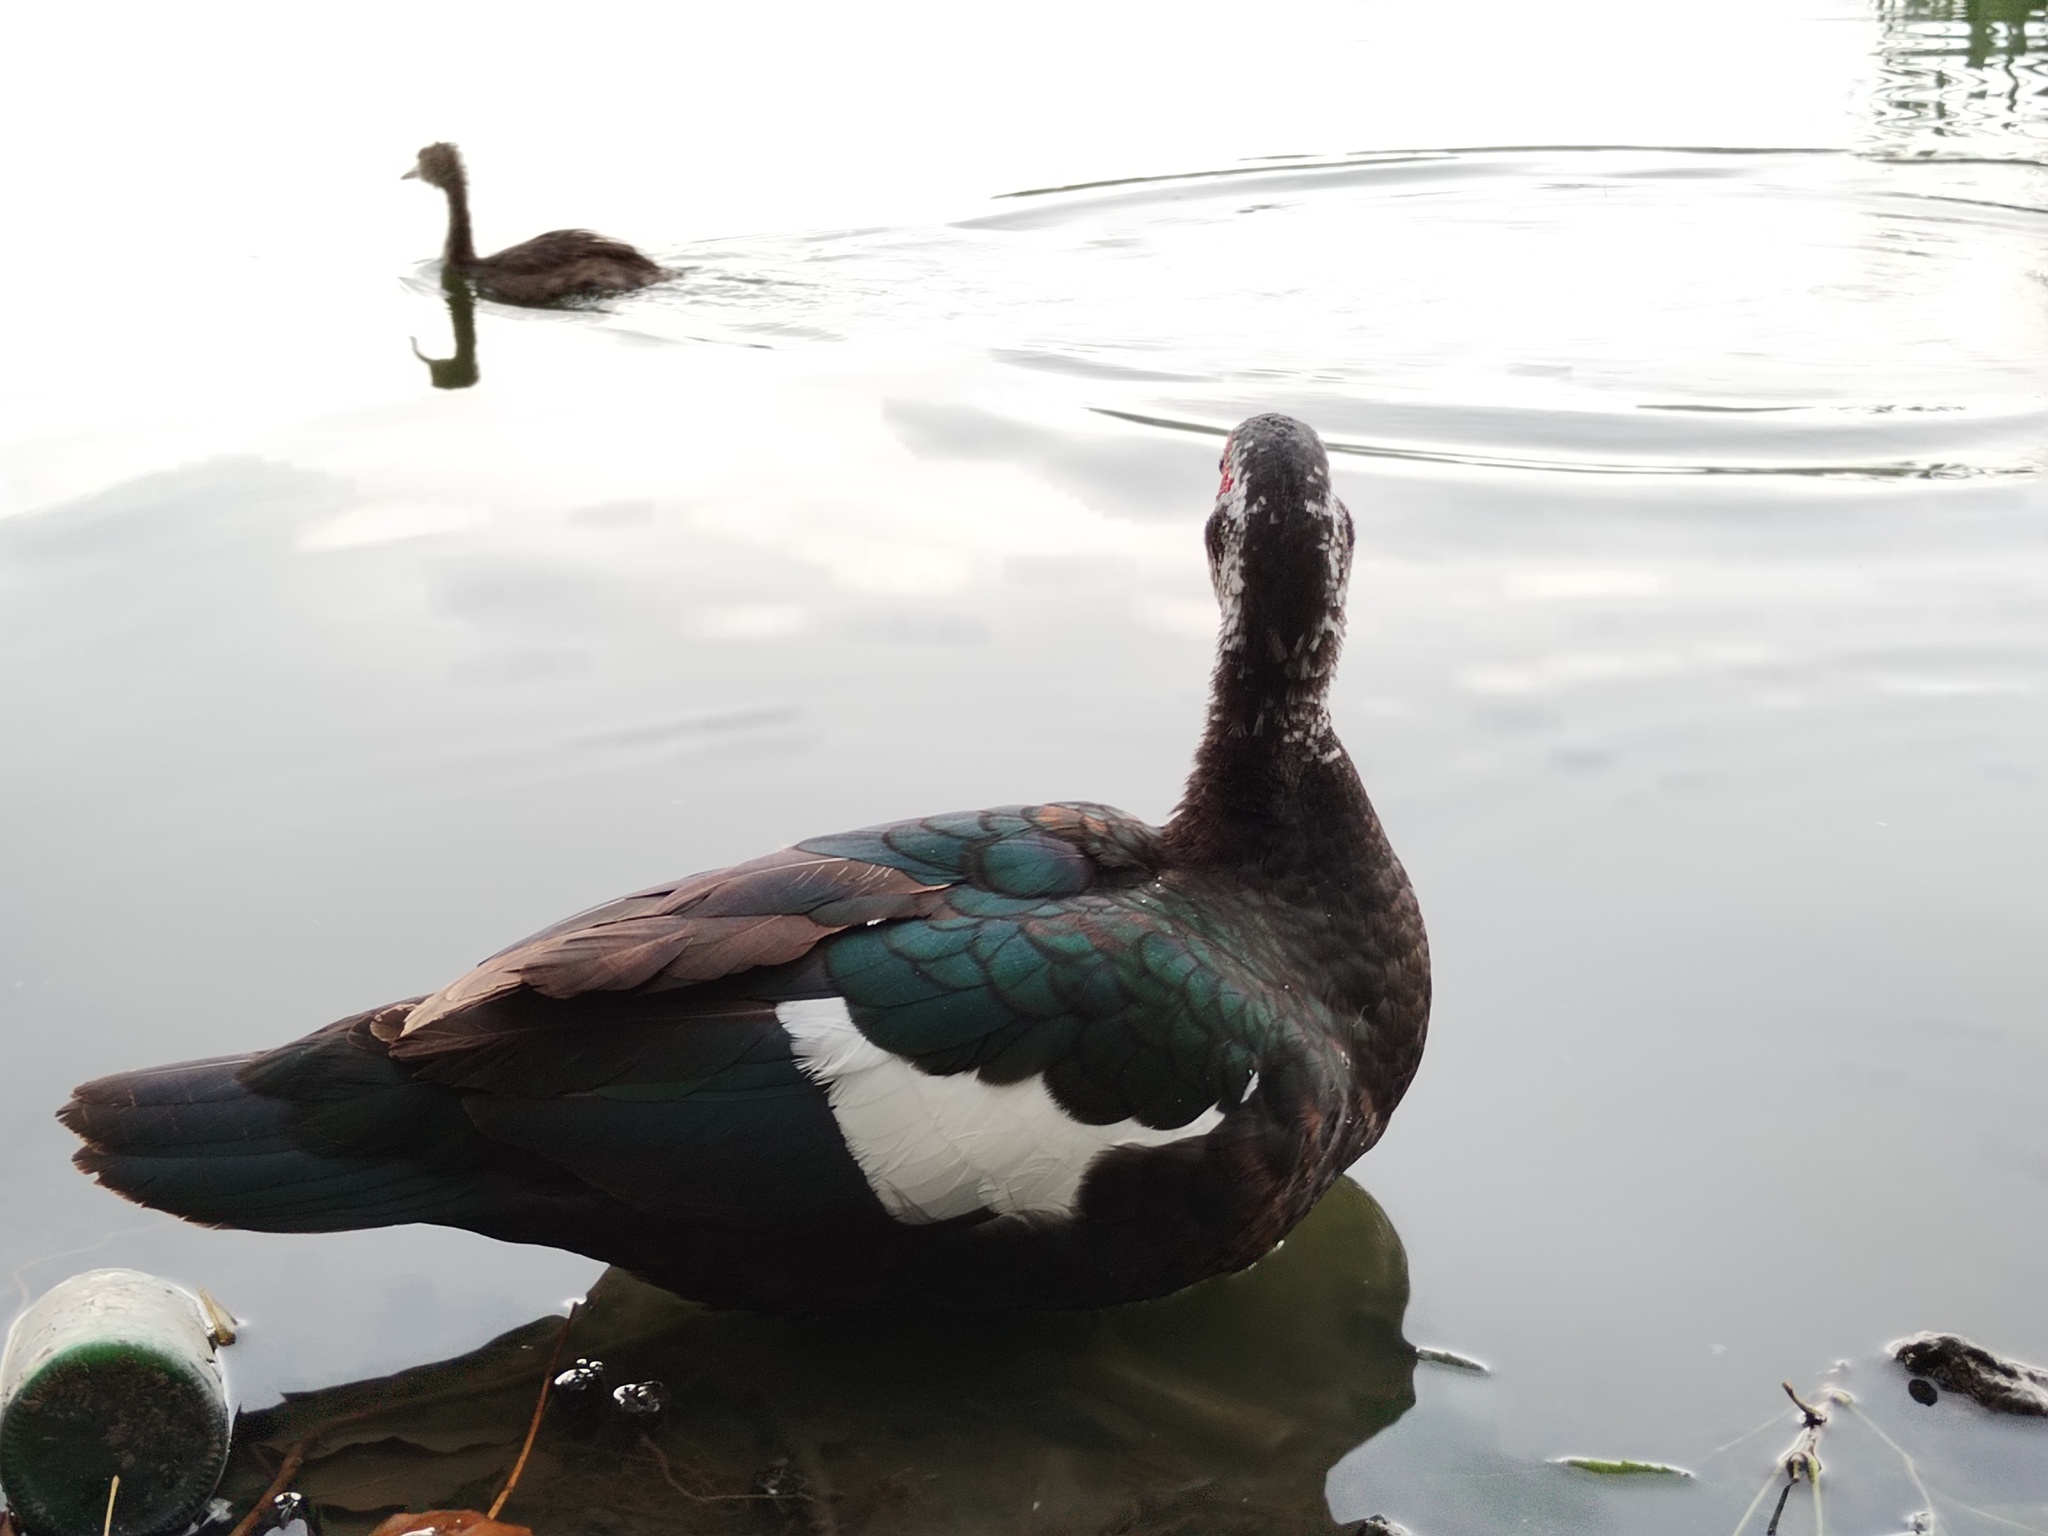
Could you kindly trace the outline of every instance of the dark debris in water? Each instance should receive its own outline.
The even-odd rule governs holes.
[[[1916,1377],[1933,1386],[1971,1399],[1991,1412],[2048,1418],[2048,1371],[2016,1361],[2006,1360],[1959,1336],[1929,1332],[1900,1341],[1889,1348],[1894,1358]],[[1934,1396],[1912,1392],[1917,1402],[1932,1403]]]

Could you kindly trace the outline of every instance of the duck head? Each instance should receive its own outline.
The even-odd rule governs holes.
[[[1350,513],[1332,491],[1327,453],[1313,429],[1283,414],[1250,417],[1225,442],[1217,502],[1205,527],[1211,579],[1222,613],[1216,680],[1218,696],[1250,708],[1236,726],[1257,733],[1271,723],[1293,731],[1328,718],[1321,707],[1341,649],[1354,534]]]
[[[463,166],[459,152],[453,143],[438,142],[420,149],[414,168],[402,174],[402,179],[419,179],[427,184],[445,190],[464,181]]]

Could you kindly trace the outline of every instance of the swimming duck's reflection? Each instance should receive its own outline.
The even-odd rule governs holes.
[[[863,1316],[797,1320],[709,1310],[608,1271],[577,1318],[561,1359],[601,1358],[607,1387],[556,1396],[531,1462],[503,1518],[545,1530],[617,1532],[659,1525],[708,1532],[947,1533],[1108,1532],[1294,1533],[1330,1527],[1322,1490],[1329,1466],[1411,1407],[1414,1354],[1400,1331],[1409,1289],[1403,1247],[1379,1205],[1358,1186],[1342,1180],[1284,1245],[1254,1267],[1158,1301],[1094,1313],[996,1318]],[[330,1536],[392,1508],[486,1507],[515,1456],[560,1319],[545,1318],[461,1359],[303,1396],[243,1420],[227,1492],[243,1505],[256,1497],[285,1449],[313,1436],[297,1486],[321,1509]],[[613,1404],[611,1387],[654,1379],[666,1384],[665,1409],[631,1415]]]
[[[427,365],[433,387],[440,389],[458,389],[470,387],[478,382],[480,375],[476,360],[475,299],[468,286],[458,278],[443,278],[443,290],[450,317],[456,351],[453,357],[442,359],[432,358],[421,352],[415,339],[412,344],[414,355]]]

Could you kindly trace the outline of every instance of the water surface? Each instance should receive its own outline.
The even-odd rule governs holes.
[[[428,1229],[304,1238],[202,1233],[123,1206],[74,1175],[51,1111],[78,1079],[125,1066],[257,1047],[442,980],[519,933],[608,895],[836,828],[956,806],[1081,796],[1164,817],[1196,736],[1214,619],[1199,548],[1220,432],[1253,410],[1291,410],[1326,434],[1362,546],[1336,717],[1423,898],[1440,996],[1426,1065],[1384,1144],[1358,1168],[1407,1253],[1407,1336],[1486,1359],[1491,1378],[1417,1367],[1417,1405],[1331,1473],[1337,1514],[1383,1509],[1420,1531],[1731,1529],[1791,1433],[1777,1382],[1838,1380],[1924,1458],[1956,1530],[2048,1525],[2037,1442],[1907,1401],[1879,1346],[1926,1326],[2048,1361],[2048,1034],[2040,1015],[2048,605],[2048,218],[2037,5],[1813,5],[1644,22],[1634,10],[1299,8],[1229,36],[1108,21],[1092,47],[908,12],[869,36],[820,16],[802,40],[736,18],[559,53],[520,38],[452,39],[440,19],[364,16],[330,37],[271,20],[216,50],[134,12],[34,21],[55,58],[109,28],[95,117],[56,73],[16,78],[8,112],[71,127],[65,164],[12,145],[29,226],[74,231],[73,279],[17,249],[0,466],[0,1029],[0,1267],[29,1295],[86,1263],[127,1262],[208,1285],[253,1323],[234,1360],[248,1403],[462,1352],[589,1286],[595,1264]],[[681,281],[589,313],[476,310],[468,387],[442,389],[414,354],[455,355],[431,198],[396,174],[443,134],[471,149],[484,241],[582,220],[659,250]],[[1838,1517],[1898,1529],[1918,1495],[1880,1444],[1841,1430]],[[1697,1483],[1616,1490],[1547,1464],[1575,1453],[1690,1465]],[[716,51],[783,71],[773,115],[719,69]],[[630,127],[600,156],[569,142],[602,104]],[[535,81],[572,107],[529,122]]]

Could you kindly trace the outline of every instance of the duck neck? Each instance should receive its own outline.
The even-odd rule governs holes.
[[[1376,824],[1362,784],[1330,721],[1325,680],[1288,678],[1281,666],[1246,665],[1241,653],[1226,649],[1218,662],[1207,726],[1180,806],[1166,829],[1170,845],[1183,857],[1203,865],[1253,868],[1274,877],[1312,872],[1318,864],[1347,869],[1375,836]]]
[[[474,265],[475,257],[465,176],[459,171],[444,187],[449,209],[449,222],[444,248],[444,266],[459,271]]]

